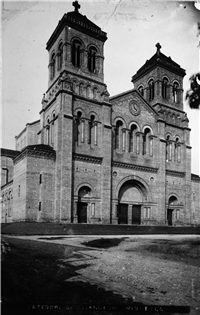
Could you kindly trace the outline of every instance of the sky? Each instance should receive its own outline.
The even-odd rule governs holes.
[[[131,78],[137,71],[156,51],[155,43],[160,42],[162,53],[170,57],[185,69],[187,74],[184,79],[184,91],[189,88],[189,77],[199,71],[200,57],[199,39],[197,29],[197,23],[200,19],[200,12],[194,6],[193,2],[175,1],[113,0],[93,0],[83,1],[79,0],[81,7],[79,12],[99,26],[108,36],[105,46],[104,78],[111,96],[133,88]],[[48,75],[48,53],[46,49],[46,44],[59,21],[65,13],[73,11],[72,1],[66,0],[62,2],[38,1],[2,1],[2,23],[1,27],[2,39],[2,75],[1,142],[0,146],[4,148],[15,149],[15,136],[21,132],[26,124],[39,119],[39,114],[43,93],[47,91]],[[184,108],[190,121],[192,154],[192,173],[200,174],[199,166],[200,152],[200,110],[190,109],[188,104],[184,101]]]

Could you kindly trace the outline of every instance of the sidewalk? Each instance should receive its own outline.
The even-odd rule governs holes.
[[[181,235],[185,234],[190,235],[200,235],[200,227],[179,227],[157,226],[143,226],[121,225],[109,225],[77,224],[70,224],[48,223],[33,223],[16,222],[12,223],[1,223],[1,234],[20,235],[155,235],[176,234]]]

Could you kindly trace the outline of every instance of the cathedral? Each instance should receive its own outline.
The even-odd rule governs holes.
[[[99,27],[79,12],[80,6],[76,0],[73,4],[75,10],[64,14],[47,43],[46,48],[49,54],[48,67],[49,71],[48,88],[43,97],[39,120],[27,124],[20,134],[16,136],[16,150],[1,149],[2,181],[2,222],[14,222],[19,221],[102,224],[154,225],[173,226],[189,225],[194,226],[200,225],[200,176],[191,173],[191,154],[189,121],[183,109],[183,79],[186,73],[181,66],[161,52],[161,45],[157,42],[154,55],[147,60],[132,77],[133,89],[111,97],[104,82],[104,45],[108,35]]]

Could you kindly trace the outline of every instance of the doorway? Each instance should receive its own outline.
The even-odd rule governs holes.
[[[87,223],[87,205],[88,205],[87,203],[79,202],[78,201],[77,209],[78,223]]]
[[[171,226],[172,226],[172,214],[173,210],[171,209],[167,209],[167,215],[168,225]]]
[[[141,205],[133,205],[132,208],[132,224],[135,225],[140,225],[141,223]]]
[[[118,224],[128,224],[128,204],[119,204],[118,222]]]

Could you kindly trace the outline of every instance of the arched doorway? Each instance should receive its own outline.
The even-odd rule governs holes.
[[[172,221],[174,221],[173,216],[173,212],[178,204],[178,200],[176,196],[173,195],[169,198],[168,203],[167,216],[168,226],[172,226],[174,222]]]
[[[77,214],[78,223],[87,223],[87,216],[88,204],[88,200],[90,196],[91,193],[91,189],[89,187],[85,186],[84,186],[80,188],[78,194]]]
[[[141,223],[141,210],[144,199],[146,197],[147,193],[146,189],[143,184],[136,180],[130,180],[126,182],[125,182],[120,189],[118,199],[118,224],[127,224],[140,225]]]

